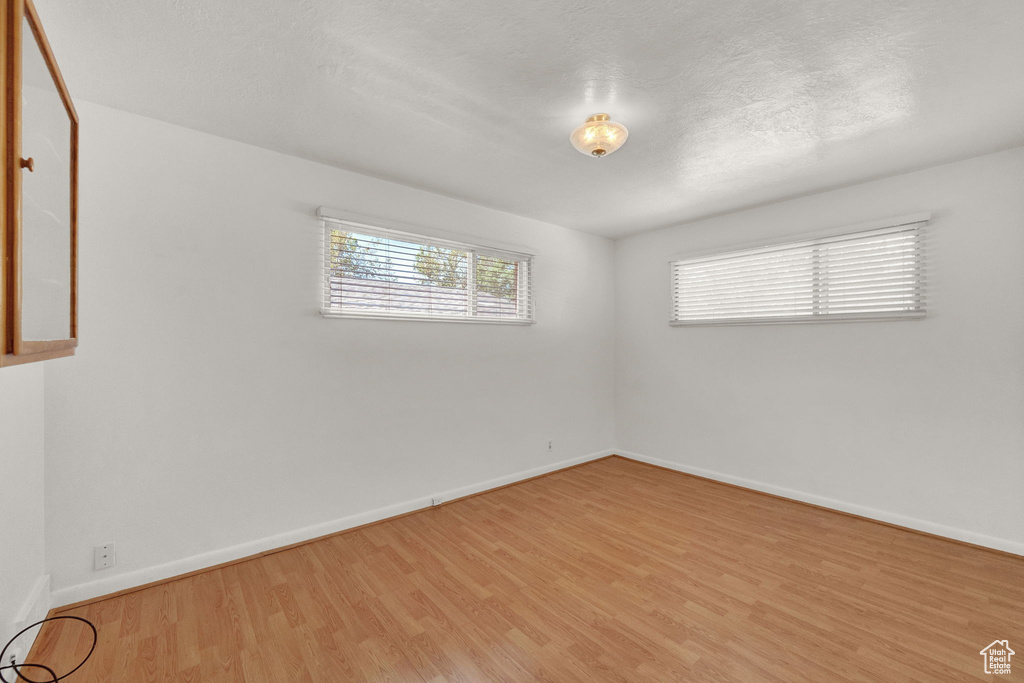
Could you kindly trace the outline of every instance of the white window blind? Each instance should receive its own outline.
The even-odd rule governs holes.
[[[925,316],[925,226],[928,218],[924,216],[882,227],[672,262],[673,306],[670,323],[676,325],[769,323],[904,318],[919,318]]]
[[[534,319],[531,285],[531,255],[444,240],[326,217],[321,214],[324,233],[323,258],[323,299],[321,312],[326,317],[369,317],[468,322],[532,323]]]

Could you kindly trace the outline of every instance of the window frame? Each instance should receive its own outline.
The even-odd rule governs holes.
[[[534,262],[535,254],[504,246],[476,243],[405,229],[412,226],[393,227],[394,223],[377,219],[353,215],[347,212],[320,207],[317,211],[320,227],[320,267],[323,272],[321,279],[321,305],[319,309],[321,317],[332,319],[365,319],[510,325],[532,325],[536,323],[536,305],[533,294]],[[475,302],[478,293],[475,286],[476,268],[472,266],[480,255],[518,262],[525,270],[526,278],[519,277],[516,301],[517,317],[507,317],[472,315],[449,315],[376,310],[345,310],[325,305],[328,300],[327,289],[330,285],[330,262],[331,231],[339,228],[356,234],[395,239],[419,245],[467,252],[469,259],[467,266],[467,309],[477,310]]]
[[[788,316],[693,320],[676,320],[675,268],[681,262],[691,261],[741,252],[811,242],[863,232],[921,224],[922,244],[925,236],[924,230],[932,217],[931,212],[921,212],[830,229],[822,230],[776,238],[680,254],[670,259],[668,263],[669,295],[669,326],[674,327],[770,325],[895,321],[924,319],[927,315],[926,297],[927,275],[925,257],[922,253],[921,272],[918,280],[922,290],[922,309],[915,311],[887,313],[844,314],[819,314]]]

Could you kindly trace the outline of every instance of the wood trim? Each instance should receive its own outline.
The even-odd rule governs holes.
[[[1008,551],[972,543],[965,541],[892,523],[853,513],[771,493],[678,470],[616,454],[608,457],[621,459],[680,475],[702,480],[723,486],[737,489],[821,510],[872,523],[964,546],[1018,559],[1023,556]]]
[[[75,348],[77,345],[77,340],[73,338],[68,339],[54,340],[41,340],[21,341],[22,352],[20,355],[41,354]]]
[[[63,348],[16,355],[12,353],[0,356],[0,367],[5,367],[72,356],[74,355],[77,342]]]
[[[9,0],[9,11],[4,14],[7,21],[5,64],[5,148],[3,157],[5,201],[4,257],[3,328],[3,347],[0,351],[0,367],[73,355],[78,342],[78,231],[79,119],[65,82],[32,0]],[[20,96],[23,83],[21,57],[24,40],[23,22],[27,23],[60,96],[69,118],[70,230],[70,259],[69,268],[70,290],[68,338],[57,340],[24,340],[22,333],[23,272],[22,267],[22,178],[20,164],[23,129]]]
[[[81,607],[143,590],[149,588],[170,583],[226,567],[243,563],[334,537],[417,514],[427,513],[438,508],[496,491],[515,486],[618,456],[609,455],[544,473],[456,498],[436,506],[429,506],[309,539],[196,570],[85,600],[56,607],[49,610],[48,617]]]
[[[2,229],[0,233],[0,281],[0,344],[0,365],[13,351],[14,308],[13,304],[14,286],[14,273],[12,255],[14,251],[14,216],[12,211],[13,179],[11,168],[14,158],[14,134],[11,114],[16,106],[14,85],[12,81],[15,61],[14,50],[20,50],[20,33],[14,20],[18,3],[14,0],[4,0],[1,20],[3,31],[4,47],[2,51],[2,96],[3,154],[0,162],[2,169]]]
[[[38,45],[43,53],[45,62],[53,80],[58,89],[70,121],[69,161],[70,185],[70,277],[70,339],[57,341],[64,343],[46,350],[62,349],[69,352],[45,358],[38,358],[38,360],[73,355],[78,343],[78,239],[79,159],[79,117],[52,48],[38,15],[33,0],[23,0],[25,8],[25,15]]]
[[[0,121],[5,128],[0,133],[0,208],[0,235],[0,363],[8,351],[8,317],[10,312],[7,304],[8,282],[8,245],[7,186],[8,132],[6,127],[8,104],[7,74],[8,63],[7,46],[11,38],[8,32],[8,22],[9,4],[5,1],[0,8],[0,34],[3,38],[4,49],[0,49]]]
[[[24,5],[24,14],[30,25],[44,57],[52,77],[59,91],[68,114],[72,121],[77,123],[79,119],[71,97],[50,44],[43,28],[34,4],[33,0],[22,0]]]
[[[23,73],[22,60],[24,37],[23,33],[24,5],[23,0],[12,0],[9,31],[8,92],[8,156],[6,160],[8,179],[7,211],[10,249],[8,263],[10,288],[7,303],[10,309],[10,320],[11,352],[16,355],[21,354],[23,285],[22,276],[22,173],[19,162],[22,155],[22,107],[21,96],[23,84]]]

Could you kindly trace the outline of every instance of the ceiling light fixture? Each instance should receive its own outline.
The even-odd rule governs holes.
[[[627,140],[628,130],[621,124],[610,120],[609,114],[599,113],[588,117],[585,123],[576,128],[570,135],[570,140],[575,149],[584,154],[595,157],[602,157],[613,153]]]

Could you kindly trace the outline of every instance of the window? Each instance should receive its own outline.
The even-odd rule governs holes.
[[[879,226],[798,241],[671,262],[673,303],[671,325],[740,324],[904,318],[921,318],[925,315],[924,228],[929,216],[921,215],[887,221]]]
[[[443,240],[326,217],[321,213],[324,230],[324,289],[322,314],[327,317],[373,317],[398,319],[529,324],[533,322],[533,309],[530,284],[532,259],[529,255]]]

